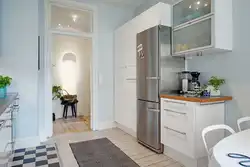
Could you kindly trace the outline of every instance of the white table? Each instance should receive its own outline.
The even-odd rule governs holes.
[[[250,157],[250,130],[246,130],[232,135],[222,140],[217,144],[216,145],[213,150],[213,154],[215,159],[220,165],[222,167],[241,167],[241,165],[239,165],[239,162],[243,160],[241,159],[234,159],[227,156],[229,152],[230,153],[233,153],[242,154],[246,156]],[[246,164],[249,165],[250,165],[250,163]]]

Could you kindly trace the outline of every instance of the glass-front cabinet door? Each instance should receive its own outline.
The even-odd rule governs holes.
[[[173,55],[178,54],[189,51],[192,51],[204,48],[210,47],[213,45],[213,41],[212,36],[213,38],[212,29],[212,21],[213,17],[209,17],[211,18],[204,19],[200,21],[179,29],[174,30],[173,33]]]
[[[173,23],[174,27],[178,26],[178,25],[186,23],[190,21],[209,14],[212,12],[212,7],[211,2],[213,0],[182,0],[182,1],[178,3],[173,6]]]

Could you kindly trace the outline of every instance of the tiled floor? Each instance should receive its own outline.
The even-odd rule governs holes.
[[[88,116],[80,116],[76,118],[74,117],[69,117],[66,119],[57,119],[53,124],[53,133],[54,137],[56,135],[68,133],[77,133],[81,132],[90,131],[90,117]]]
[[[27,148],[15,150],[14,155],[12,162],[10,162],[9,167],[39,167],[37,166],[46,167],[60,167],[59,163],[59,159],[55,145],[42,145],[44,146],[40,146],[32,148]]]
[[[133,137],[120,130],[116,128],[114,129],[100,131],[79,133],[69,134],[58,135],[53,138],[53,140],[57,143],[57,147],[59,152],[60,159],[64,167],[78,167],[78,165],[76,161],[69,145],[69,143],[71,143],[90,140],[107,137],[105,138],[107,138],[111,141],[140,166],[143,167],[183,167],[182,165],[170,158],[164,155],[163,154],[159,155],[151,151],[137,143],[137,140]]]

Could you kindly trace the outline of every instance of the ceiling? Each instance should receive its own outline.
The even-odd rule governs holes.
[[[157,2],[162,2],[170,4],[173,4],[181,0],[95,0],[93,1],[97,1],[101,2],[99,1],[106,3],[110,3],[123,6],[132,6],[137,7],[145,3],[154,4],[159,3]]]
[[[136,7],[148,1],[149,0],[75,0],[78,1],[84,2],[97,3],[106,3],[118,6],[127,7],[125,6],[130,7]]]
[[[148,0],[100,0],[98,1],[103,1],[103,2],[116,4],[119,5],[117,4],[122,5],[133,6],[137,6],[141,4],[146,2]]]
[[[118,6],[125,7],[137,7],[141,5],[146,3],[153,4],[158,2],[162,2],[172,4],[175,2],[180,1],[178,0],[75,0],[78,1],[84,2],[97,3],[106,3]]]

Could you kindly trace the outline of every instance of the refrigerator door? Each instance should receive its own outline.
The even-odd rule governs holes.
[[[137,34],[137,99],[142,100],[155,102],[159,102],[159,83],[160,79],[159,72],[159,27],[157,26]]]
[[[137,104],[138,109],[137,116],[137,137],[140,142],[144,143],[149,146],[155,150],[159,150],[161,149],[160,136],[160,107],[159,103],[155,103],[143,101],[138,100]]]

